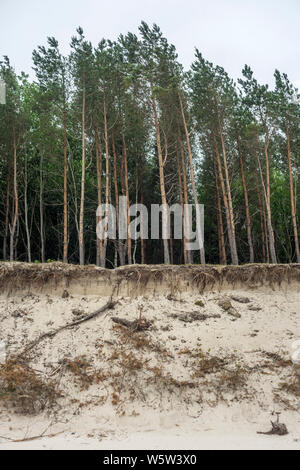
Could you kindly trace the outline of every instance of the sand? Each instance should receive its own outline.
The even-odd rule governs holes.
[[[45,339],[30,352],[29,364],[43,380],[53,379],[62,394],[54,408],[43,410],[34,415],[23,415],[0,404],[0,449],[247,449],[300,449],[300,396],[286,389],[295,379],[295,370],[290,360],[293,342],[300,339],[300,290],[287,288],[281,289],[243,289],[198,293],[150,294],[133,298],[116,296],[117,306],[100,317],[59,333],[55,337]],[[7,355],[19,354],[28,342],[37,338],[41,333],[51,330],[89,314],[105,304],[107,300],[104,296],[72,294],[65,298],[60,295],[18,292],[0,295],[0,340],[5,343]],[[103,372],[104,378],[87,386],[65,366],[83,355],[88,364],[87,375]],[[134,321],[140,314],[152,324],[144,333],[131,333],[112,322],[112,316]],[[257,431],[270,431],[270,420],[277,421],[276,412],[281,412],[280,420],[288,426],[288,436],[257,435]],[[232,310],[226,311],[221,305],[224,301],[231,302]],[[27,440],[42,434],[41,438]]]

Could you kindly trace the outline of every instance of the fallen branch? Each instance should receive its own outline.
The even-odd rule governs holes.
[[[270,431],[266,432],[259,432],[258,430],[257,434],[268,435],[277,435],[281,436],[289,434],[288,433],[288,431],[286,425],[282,423],[275,423],[271,422],[272,428]]]
[[[285,424],[279,422],[279,417],[281,413],[278,412],[277,415],[277,422],[273,422],[271,421],[272,428],[270,431],[266,432],[257,432],[257,434],[268,435],[277,435],[281,436],[289,434],[288,431],[288,430]]]
[[[114,308],[117,302],[110,299],[105,305],[92,313],[83,318],[67,324],[52,331],[44,333],[35,340],[27,345],[25,348],[17,357],[21,357],[22,356],[32,349],[38,344],[42,341],[47,338],[52,338],[61,331],[66,329],[71,328],[88,321],[98,316],[108,310]]]
[[[16,443],[28,441],[36,440],[36,439],[49,437],[51,438],[63,433],[67,431],[65,430],[61,431],[56,433],[48,434],[47,435],[43,433],[39,435],[26,438],[16,440],[12,440],[12,442]]]
[[[0,434],[0,439],[4,439],[9,441],[13,441],[14,440],[8,437],[2,436]]]
[[[147,330],[151,326],[150,322],[144,319],[140,319],[132,321],[116,317],[111,318],[113,322],[121,325],[134,331],[142,331]]]

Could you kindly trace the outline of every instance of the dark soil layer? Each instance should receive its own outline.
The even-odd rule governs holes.
[[[67,289],[67,293],[90,294],[109,296],[114,294],[135,296],[144,294],[148,292],[163,292],[171,294],[187,290],[201,292],[205,290],[218,290],[238,288],[253,289],[265,288],[276,289],[288,286],[295,289],[300,289],[300,264],[282,265],[257,264],[238,266],[208,266],[192,265],[188,266],[162,265],[135,265],[120,267],[114,270],[100,268],[93,265],[83,266],[65,264],[58,262],[43,264],[33,264],[14,262],[1,262],[0,267],[0,288],[2,292],[11,293],[20,291],[31,292],[37,290],[41,292],[55,292],[61,296]]]

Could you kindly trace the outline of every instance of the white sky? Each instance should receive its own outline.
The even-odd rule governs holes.
[[[153,21],[160,26],[168,40],[176,46],[180,60],[187,68],[193,60],[195,45],[207,59],[224,67],[234,79],[240,76],[245,62],[252,67],[257,78],[263,82],[273,83],[273,73],[275,68],[287,73],[292,81],[297,82],[300,88],[300,59],[299,55],[300,17],[300,0],[108,0],[0,0],[0,57],[7,54],[18,72],[22,70],[31,74],[31,55],[34,48],[46,43],[46,36],[56,36],[64,53],[67,52],[70,39],[79,25],[83,27],[86,36],[95,46],[103,37],[115,40],[120,33],[136,32],[141,19],[152,25]]]

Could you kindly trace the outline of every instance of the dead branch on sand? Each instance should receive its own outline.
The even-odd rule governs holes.
[[[272,428],[270,431],[266,432],[257,432],[257,434],[268,435],[276,435],[283,436],[289,434],[288,431],[288,430],[285,424],[279,422],[279,419],[280,413],[276,413],[277,415],[277,422],[273,422],[271,421]]]
[[[140,318],[137,320],[131,321],[124,319],[116,317],[112,317],[111,320],[115,323],[119,324],[125,327],[134,331],[143,331],[149,329],[152,323],[144,319]]]
[[[55,433],[47,434],[42,433],[42,434],[26,438],[15,440],[10,440],[15,443],[30,441],[38,439],[43,438],[49,437],[52,438],[65,432],[67,431],[65,430]]]

